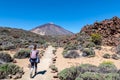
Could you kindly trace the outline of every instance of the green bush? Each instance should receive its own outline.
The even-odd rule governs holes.
[[[86,41],[89,41],[90,37],[87,33],[83,32],[79,32],[81,33],[78,33],[77,38],[76,40],[81,44],[82,44]]]
[[[116,67],[113,63],[114,62],[109,61],[105,61],[99,65],[99,72],[106,73],[111,73],[114,72],[112,73],[117,72],[117,68]]]
[[[104,78],[106,79],[103,80],[120,80],[120,75],[116,73],[107,73],[109,74],[104,74]]]
[[[64,50],[62,54],[64,56],[68,51],[69,50]]]
[[[101,35],[97,33],[93,33],[92,35],[91,33],[92,43],[93,41],[96,45],[100,45],[102,41],[102,39]]]
[[[9,40],[4,42],[3,40],[1,47],[3,50],[7,50],[16,49],[16,47],[13,43],[15,42],[11,41],[11,39]]]
[[[6,46],[2,46],[1,49],[3,50],[7,50],[16,49],[16,46],[14,45],[4,45]]]
[[[0,52],[0,60],[3,62],[12,62],[13,60],[13,59],[10,55],[10,54],[2,52]]]
[[[30,56],[30,50],[21,50],[17,52],[14,56],[14,58],[23,59],[25,58],[29,58]]]
[[[78,75],[84,80],[104,80],[102,75],[98,73],[89,72],[85,72],[85,73]]]
[[[50,66],[51,70],[52,70],[56,72],[58,72],[58,68],[54,65],[52,65]]]
[[[110,59],[110,54],[107,53],[103,55],[103,58]]]
[[[62,80],[75,80],[75,79],[77,76],[77,71],[75,67],[70,67],[72,68],[67,68],[65,69],[59,73],[58,74],[59,79]]]
[[[14,75],[18,73],[23,74],[24,73],[22,69],[18,66],[13,64],[4,64],[0,65],[0,79],[3,79],[8,78],[9,73],[10,75]]]
[[[63,70],[58,74],[59,79],[62,80],[67,80],[69,78],[69,74],[71,73],[68,73],[69,69],[67,68]]]
[[[80,71],[80,73],[89,72],[98,72],[99,68],[98,70],[97,66],[89,64],[82,64],[78,67],[78,71]]]
[[[86,48],[91,48],[96,46],[95,43],[91,42],[87,44],[86,43]]]
[[[83,48],[83,52],[82,56],[87,57],[94,57],[95,55],[95,51],[91,48],[85,48],[84,50]]]
[[[96,45],[95,49],[101,50],[102,48],[100,45]]]
[[[15,49],[17,48],[13,45],[9,46],[7,46],[3,47],[4,50],[8,50]]]
[[[84,43],[84,39],[80,36],[78,36],[77,39],[77,41],[81,42],[79,43]]]
[[[78,77],[74,80],[83,80],[83,78],[79,77]]]
[[[66,45],[64,49],[67,50],[77,50],[77,45],[73,44],[68,44],[70,45]]]
[[[118,71],[113,63],[109,61],[105,62],[105,61],[98,66],[99,67],[89,64],[82,64],[79,66],[67,68],[63,70],[59,73],[58,72],[58,76],[60,80],[120,80],[120,74],[119,76],[120,71]]]

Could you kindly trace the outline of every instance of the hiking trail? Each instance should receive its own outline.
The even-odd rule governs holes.
[[[51,80],[52,76],[50,75],[50,71],[49,67],[52,63],[52,59],[54,55],[53,56],[53,52],[54,48],[51,46],[49,46],[46,50],[43,57],[42,58],[41,60],[40,58],[40,63],[38,64],[37,75],[33,76],[33,78],[30,78],[30,68],[26,67],[24,69],[25,72],[21,79],[18,80]],[[24,63],[24,62],[23,61],[23,63]],[[33,71],[33,73],[34,73],[34,72]]]

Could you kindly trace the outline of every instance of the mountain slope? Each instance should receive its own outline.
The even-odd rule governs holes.
[[[45,38],[42,36],[36,34],[29,31],[24,30],[20,29],[12,28],[4,27],[0,27],[0,50],[1,48],[4,49],[8,50],[8,49],[21,47],[24,48],[22,47],[27,47],[32,44],[34,43],[41,44],[45,42]]]
[[[89,42],[91,40],[91,34],[95,34],[97,33],[101,35],[102,39],[102,45],[114,46],[118,46],[116,45],[120,44],[120,18],[116,17],[114,17],[110,19],[106,19],[100,22],[96,22],[93,24],[84,26],[79,33],[76,34],[65,38],[62,38],[62,40],[59,39],[59,44],[65,46],[63,45],[67,45],[71,44],[70,45],[72,44],[76,46],[77,45]],[[89,41],[87,41],[88,39]]]
[[[51,23],[47,23],[47,24],[42,25],[35,28],[30,31],[41,35],[53,35],[51,36],[60,35],[73,35],[73,33],[67,30],[66,30],[63,28],[57,25]]]
[[[111,46],[118,45],[120,42],[120,19],[119,18],[115,16],[116,17],[114,17],[111,19],[107,19],[103,21],[99,22],[96,22],[92,25],[88,25],[83,27],[81,31],[82,32],[84,32],[90,35],[94,33],[98,33],[102,36],[102,40],[103,44],[110,45]]]

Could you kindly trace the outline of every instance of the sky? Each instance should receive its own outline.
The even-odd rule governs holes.
[[[109,19],[115,16],[116,16],[120,17],[120,0],[0,0],[0,26],[10,27],[14,28],[18,28],[28,30],[30,30],[40,25],[51,22],[58,25],[62,26],[63,28],[75,33],[76,33],[80,32],[81,28],[88,24],[92,24],[96,21],[101,21],[105,19]]]

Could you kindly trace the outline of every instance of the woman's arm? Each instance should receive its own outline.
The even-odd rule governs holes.
[[[31,58],[32,52],[31,50],[30,54],[30,58]]]
[[[38,49],[36,55],[39,56],[39,51]]]

